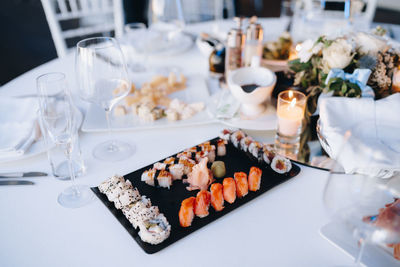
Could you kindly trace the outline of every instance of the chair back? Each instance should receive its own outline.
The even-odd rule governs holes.
[[[107,35],[113,31],[114,31],[116,37],[122,36],[123,32],[124,18],[123,13],[122,0],[41,0],[55,46],[59,57],[64,57],[68,52],[68,46],[67,41],[75,38],[108,33]],[[79,26],[77,28],[67,29],[62,25],[68,21],[77,21]]]

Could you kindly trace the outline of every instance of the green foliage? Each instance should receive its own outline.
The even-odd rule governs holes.
[[[336,78],[331,78],[328,82],[325,89],[325,92],[329,92],[333,91],[333,96],[354,97],[361,97],[361,93],[362,93],[361,89],[358,84],[350,82],[347,80],[343,80],[342,78],[334,77]]]

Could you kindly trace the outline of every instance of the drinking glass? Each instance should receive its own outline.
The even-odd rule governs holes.
[[[147,29],[145,23],[136,22],[125,24],[124,28],[125,36],[125,40],[128,44],[128,47],[133,48],[133,51],[129,51],[127,58],[127,64],[130,70],[137,72],[141,72],[146,70],[146,66],[148,58],[148,49],[146,48],[147,44]]]
[[[347,175],[341,165],[337,162],[344,159],[346,151],[354,144],[359,144],[361,134],[360,129],[364,128],[359,125],[346,132],[340,151],[329,173],[329,177],[324,190],[323,199],[324,204],[331,217],[332,222],[337,223],[345,227],[350,234],[355,238],[354,243],[359,245],[359,250],[354,260],[354,266],[361,266],[361,261],[366,243],[386,246],[384,245],[395,244],[400,242],[400,203],[397,198],[399,197],[399,175],[386,179],[379,178],[357,173]],[[364,169],[368,168],[373,162],[366,160],[359,160],[359,168]],[[367,151],[363,151],[363,146],[358,147],[360,155],[367,153]]]
[[[75,180],[75,174],[73,158],[72,156],[75,149],[76,140],[78,137],[77,130],[73,122],[73,107],[66,82],[64,73],[48,73],[37,78],[37,86],[40,110],[41,122],[43,127],[46,131],[46,135],[58,146],[62,147],[68,162],[69,175],[73,184],[58,195],[58,201],[62,206],[70,208],[77,208],[86,205],[93,199],[93,194],[87,185],[76,185]],[[54,95],[54,91],[58,91],[62,88],[63,92]]]
[[[131,156],[134,151],[133,146],[125,142],[113,139],[111,135],[110,114],[114,106],[131,92],[131,83],[128,77],[124,56],[117,41],[113,38],[109,37],[96,37],[80,41],[77,45],[75,70],[77,76],[79,96],[84,100],[92,103],[101,107],[105,110],[109,137],[110,140],[104,142],[96,146],[93,152],[94,157],[98,159],[113,162],[123,160]]]

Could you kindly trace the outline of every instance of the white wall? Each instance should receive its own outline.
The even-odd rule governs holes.
[[[400,10],[400,0],[377,0],[377,6],[380,7],[384,8]]]

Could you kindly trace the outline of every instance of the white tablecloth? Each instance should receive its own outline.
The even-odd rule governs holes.
[[[65,188],[70,185],[70,181],[60,181],[52,177],[33,178],[37,185],[31,186],[0,186],[0,267],[23,266],[175,266],[328,266],[351,263],[352,259],[320,236],[319,229],[329,220],[322,203],[322,193],[327,177],[327,172],[307,167],[301,166],[301,173],[293,179],[269,191],[256,199],[159,252],[152,255],[146,255],[127,232],[101,202],[97,199],[89,205],[79,209],[65,209],[57,203],[57,195]],[[125,161],[114,163],[101,162],[93,158],[91,152],[95,145],[107,139],[107,133],[93,134],[80,133],[81,142],[88,173],[76,182],[95,186],[113,173],[126,174],[176,152],[216,136],[224,127],[221,123],[194,127],[168,129],[153,131],[136,131],[120,133],[113,133],[116,138],[136,144],[136,153]],[[0,91],[0,95],[24,95],[36,92],[35,78],[41,74],[53,71],[65,72],[74,91],[75,88],[74,75],[74,56],[71,55],[62,60],[56,59],[28,72],[3,86]],[[186,73],[200,73],[207,77],[207,61],[194,46],[191,50],[173,59],[173,63],[183,67]],[[50,172],[46,155],[42,154],[32,158],[0,165],[0,171],[43,171]],[[248,132],[261,141],[272,140],[274,132]],[[170,58],[153,58],[151,63],[166,64],[170,63]],[[286,26],[271,19],[276,31],[283,30]]]

